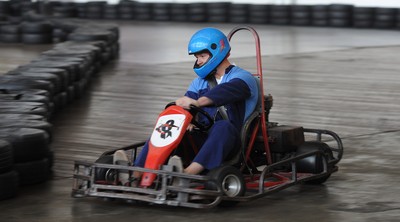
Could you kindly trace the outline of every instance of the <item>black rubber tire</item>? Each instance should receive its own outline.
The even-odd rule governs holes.
[[[60,77],[51,73],[42,73],[34,72],[22,71],[15,70],[8,72],[7,75],[15,76],[19,76],[27,79],[48,81],[52,83],[54,87],[54,93],[57,93],[61,91],[61,81]]]
[[[10,24],[11,25],[6,25],[0,26],[0,33],[5,34],[20,34],[21,30],[20,25]]]
[[[59,93],[55,95],[54,94],[53,100],[55,104],[56,111],[61,109],[65,107],[68,103],[68,97],[67,92],[63,92]]]
[[[353,19],[352,18],[354,5],[340,4],[331,4],[333,5],[329,5],[329,25],[333,27],[351,27]]]
[[[20,43],[21,41],[21,35],[19,34],[14,34],[0,33],[0,42],[7,43]]]
[[[11,198],[16,196],[18,191],[19,185],[19,176],[17,171],[12,170],[12,171],[7,172],[2,174],[0,174],[0,200],[3,200]]]
[[[248,9],[249,11],[249,15],[248,20],[250,23],[259,24],[268,24],[270,21],[270,5],[264,4],[250,4]]]
[[[32,67],[28,65],[18,67],[15,71],[24,71],[32,73],[50,73],[60,77],[62,87],[61,88],[62,91],[65,91],[68,86],[72,81],[73,83],[73,76],[69,74],[67,70],[60,68],[48,68],[42,67],[44,68],[38,67]]]
[[[52,36],[53,43],[58,43],[66,41],[68,34],[67,32],[62,29],[58,28],[54,28],[56,29],[53,29]]]
[[[51,13],[54,17],[61,18],[76,17],[76,10],[73,4],[69,5],[68,4],[67,2],[66,4],[62,4],[53,6],[51,8]]]
[[[40,89],[48,91],[51,97],[54,93],[54,85],[51,83],[46,81],[29,79],[19,76],[6,75],[2,75],[1,77],[0,75],[0,89],[13,90],[34,89]]]
[[[21,186],[36,184],[44,182],[48,180],[50,176],[50,164],[48,158],[44,158],[39,160],[27,162],[19,163],[15,163],[14,166],[15,170],[18,172],[19,176],[19,182]]]
[[[229,17],[228,21],[231,23],[246,23],[248,22],[249,12],[249,4],[230,4],[229,13]]]
[[[41,60],[43,61],[34,61],[30,63],[29,62],[29,67],[34,68],[52,68],[61,69],[67,72],[69,77],[70,77],[71,82],[77,80],[78,76],[75,70],[75,66],[74,65],[67,62],[53,61],[47,61]]]
[[[188,20],[191,22],[206,22],[207,20],[207,16],[206,3],[189,3],[187,8]]]
[[[373,24],[373,23],[375,8],[371,7],[355,7],[353,11],[353,27],[360,28],[371,28]]]
[[[289,5],[271,5],[270,8],[270,22],[271,24],[282,25],[286,25],[290,24],[291,18],[291,12],[290,14],[291,6]]]
[[[110,43],[115,40],[115,36],[110,32],[105,30],[96,30],[92,28],[88,27],[87,28],[87,29],[82,28],[82,29],[77,30],[72,33],[69,34],[67,38],[68,40],[81,42],[92,41],[107,41],[105,42]]]
[[[311,25],[314,26],[328,26],[329,22],[328,23],[329,15],[329,6],[327,5],[312,5],[311,7],[310,5],[311,15]]]
[[[138,2],[137,1],[134,5],[134,19],[137,20],[152,20],[152,10],[151,12],[152,3]]]
[[[33,102],[25,101],[7,100],[0,100],[1,107],[5,108],[8,107],[16,107],[20,106],[22,107],[24,106],[36,108],[43,108],[47,109],[47,104],[46,104],[42,102]]]
[[[224,23],[228,21],[229,19],[229,10],[231,3],[227,2],[211,2],[207,4],[208,22]]]
[[[291,14],[290,16],[291,20],[291,24],[294,25],[308,26],[311,25],[311,20],[312,16],[311,11],[311,7],[306,5],[295,5],[291,6]]]
[[[317,174],[323,172],[323,157],[328,161],[333,158],[332,152],[327,144],[322,142],[312,141],[303,143],[301,146],[299,146],[296,152],[296,155],[318,150],[322,151],[325,154],[321,155],[311,156],[300,160],[296,162],[296,167],[298,172],[303,173],[310,173]],[[325,182],[330,176],[330,174],[326,175],[326,176],[316,179],[305,182],[311,184],[321,184]],[[333,166],[328,165],[328,168]]]
[[[101,168],[97,168],[94,173],[95,173],[94,177],[95,177],[94,181],[106,181],[106,174],[109,169]],[[95,163],[108,164],[113,164],[113,156],[111,155],[101,155],[95,162]]]
[[[0,174],[11,171],[13,168],[13,158],[12,147],[10,143],[8,141],[0,139]]]
[[[11,144],[13,149],[14,163],[18,163],[38,160],[42,159],[48,155],[49,149],[49,138],[48,134],[44,131],[39,129],[27,128],[0,128],[0,139],[5,140]]]
[[[153,3],[152,6],[152,12],[153,20],[158,21],[167,21],[171,20],[171,10],[170,12],[171,7],[171,3]]]
[[[7,101],[5,100],[14,101],[33,102],[39,102],[48,105],[50,104],[49,98],[47,96],[30,94],[22,94],[24,93],[16,94],[3,94],[0,90],[0,101]]]
[[[397,9],[393,8],[376,8],[375,11],[375,13],[373,21],[373,26],[374,28],[383,29],[390,29],[394,27],[396,22]]]
[[[52,33],[53,27],[53,26],[51,23],[42,21],[34,22],[25,21],[21,23],[20,28],[22,33],[37,34],[43,34],[47,33],[48,34]]]
[[[29,89],[31,88],[25,89],[5,89],[0,87],[0,90],[2,94],[22,94],[37,95],[44,96],[49,98],[50,96],[49,92],[45,90],[39,89]]]
[[[21,36],[21,42],[27,44],[48,44],[52,43],[52,37],[51,33],[35,34],[26,33],[22,33]]]
[[[75,76],[75,81],[80,80],[82,77],[83,73],[87,71],[88,67],[89,64],[87,62],[85,58],[81,58],[76,56],[71,56],[53,55],[51,56],[42,54],[38,59],[31,61],[34,62],[49,62],[62,63],[64,66],[67,65],[71,68],[76,75]]]
[[[24,105],[26,106],[19,105],[21,106],[14,106],[4,107],[0,106],[0,114],[29,114],[38,115],[42,116],[46,120],[50,118],[51,115],[49,113],[47,109],[47,108],[39,106],[30,106]]]
[[[171,19],[172,21],[185,22],[186,22],[188,18],[187,11],[188,4],[186,3],[172,3],[172,5],[170,9]]]
[[[23,120],[40,120],[42,121],[46,120],[43,116],[31,114],[18,114],[14,113],[10,114],[1,114],[0,112],[0,119],[6,119]]]
[[[51,142],[52,138],[52,126],[49,122],[40,120],[26,120],[6,119],[0,119],[0,128],[28,128],[39,129],[44,131],[49,135],[49,139]]]
[[[210,177],[210,181],[205,183],[205,188],[212,190],[218,190],[218,189],[222,190],[224,196],[237,197],[243,196],[246,191],[246,187],[245,182],[243,176],[240,171],[236,168],[232,166],[222,166],[209,171],[207,175]],[[232,201],[224,200],[218,205],[224,207],[231,207],[239,203],[236,201]]]

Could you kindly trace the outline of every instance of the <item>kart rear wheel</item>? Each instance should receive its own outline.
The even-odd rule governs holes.
[[[298,172],[307,173],[320,174],[323,170],[323,159],[324,157],[328,163],[333,157],[333,155],[331,150],[327,144],[322,142],[313,141],[309,141],[301,145],[297,150],[297,154],[307,153],[307,152],[319,150],[323,152],[323,155],[318,155],[312,156],[302,159],[296,163],[297,168]],[[316,179],[310,180],[305,183],[309,184],[321,184],[327,181],[331,174],[332,173],[328,173],[328,174],[322,177]],[[334,166],[328,165],[328,172]]]
[[[211,170],[208,174],[210,181],[206,183],[206,189],[217,190],[221,190],[224,196],[231,197],[239,197],[244,195],[246,187],[244,179],[240,171],[236,168],[232,166],[222,166],[215,169]],[[223,200],[218,206],[230,207],[235,205],[239,202],[237,201]]]

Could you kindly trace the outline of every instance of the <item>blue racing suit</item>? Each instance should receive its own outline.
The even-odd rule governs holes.
[[[201,97],[204,96],[212,100],[215,105],[202,108],[214,118],[215,122],[206,135],[193,134],[194,140],[190,143],[200,147],[193,160],[209,170],[221,165],[224,160],[232,153],[238,150],[241,144],[240,139],[240,132],[243,124],[254,110],[257,104],[258,98],[258,87],[255,78],[252,74],[236,66],[231,65],[227,69],[220,83],[212,89],[209,86],[208,81],[199,77],[193,80],[185,95],[196,100]],[[148,150],[148,143],[147,141],[135,162],[133,165],[143,167],[145,162]],[[224,106],[228,115],[229,120],[223,120],[221,116],[218,112],[218,106]],[[204,116],[199,115],[199,122],[208,125],[207,120]]]

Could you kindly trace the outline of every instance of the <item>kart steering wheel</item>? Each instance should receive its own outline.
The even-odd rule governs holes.
[[[193,118],[191,122],[194,125],[202,131],[207,131],[211,128],[214,123],[214,120],[209,114],[199,107],[192,105],[190,105],[190,109],[189,111],[193,116],[194,117],[199,113],[207,118],[207,119],[209,123],[207,124],[201,123],[196,120],[196,118]],[[169,107],[169,106],[176,105],[176,103],[175,102],[171,102],[166,105],[165,109]]]

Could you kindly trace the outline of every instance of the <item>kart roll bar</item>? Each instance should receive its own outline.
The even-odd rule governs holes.
[[[240,26],[233,28],[230,32],[227,37],[229,41],[230,41],[233,35],[237,32],[241,30],[246,30],[252,33],[253,36],[255,41],[256,49],[257,72],[257,73],[252,75],[259,79],[259,88],[260,104],[261,108],[260,112],[261,124],[262,135],[264,147],[264,149],[266,153],[267,164],[272,164],[272,162],[269,144],[268,142],[268,138],[265,111],[265,102],[263,86],[263,81],[262,66],[261,59],[260,40],[259,36],[255,29],[249,26]]]

